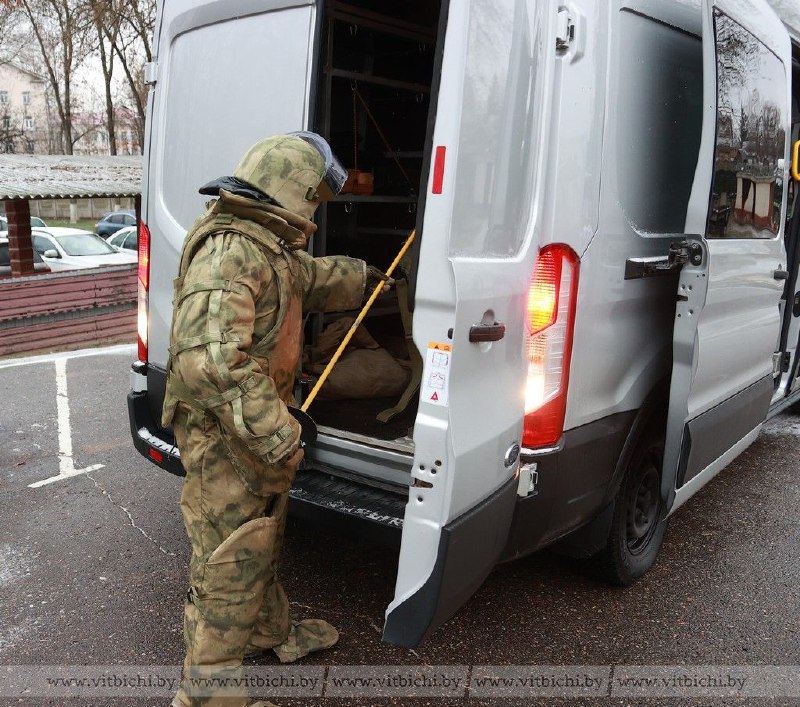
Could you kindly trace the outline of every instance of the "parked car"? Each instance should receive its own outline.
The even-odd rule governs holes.
[[[107,238],[106,242],[123,252],[129,252],[138,255],[138,230],[136,226],[126,226]]]
[[[0,276],[9,275],[11,274],[10,256],[8,239],[4,237],[0,237]],[[34,251],[33,255],[34,265],[35,272],[47,272],[51,269],[43,260],[39,253]]]
[[[34,249],[53,271],[90,268],[107,265],[137,264],[137,257],[126,252],[119,252],[97,235],[81,229],[55,227],[44,229],[33,229],[32,237]]]
[[[135,212],[130,210],[124,210],[109,213],[104,215],[96,225],[95,230],[96,234],[102,237],[106,238],[124,227],[136,225]]]
[[[38,217],[30,216],[31,227],[37,227],[46,228],[47,226],[44,220]],[[0,216],[0,234],[5,235],[8,230],[8,221],[6,216]]]

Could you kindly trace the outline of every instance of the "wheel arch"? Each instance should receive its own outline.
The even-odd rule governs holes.
[[[662,435],[666,434],[666,418],[669,401],[669,389],[670,381],[668,377],[664,377],[655,385],[647,396],[638,410],[627,436],[606,492],[604,508],[612,503],[618,492],[628,466],[639,444],[655,426],[659,426]]]

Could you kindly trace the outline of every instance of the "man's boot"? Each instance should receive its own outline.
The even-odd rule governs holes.
[[[327,649],[333,646],[338,642],[339,636],[337,629],[327,622],[321,619],[307,619],[300,621],[292,620],[288,636],[282,643],[271,647],[264,647],[249,643],[245,655],[247,657],[254,657],[262,655],[272,650],[282,663],[291,663],[311,653]]]
[[[313,652],[324,650],[330,648],[338,642],[339,636],[337,629],[327,622],[321,619],[306,619],[301,621],[293,621],[289,635],[285,642],[271,648],[282,663],[291,663]]]

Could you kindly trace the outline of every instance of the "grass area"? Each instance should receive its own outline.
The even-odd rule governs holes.
[[[53,227],[59,227],[76,228],[94,232],[97,220],[81,220],[76,223],[72,223],[68,220],[44,219],[48,226]]]

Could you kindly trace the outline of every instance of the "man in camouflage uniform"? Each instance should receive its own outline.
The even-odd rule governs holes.
[[[283,663],[336,644],[339,632],[324,620],[291,621],[287,598],[276,576],[289,492],[302,455],[299,424],[289,412],[300,353],[303,312],[353,309],[361,304],[367,284],[386,277],[360,260],[339,256],[312,258],[304,249],[316,226],[309,220],[320,202],[341,190],[345,174],[322,138],[310,132],[264,138],[247,152],[231,177],[224,177],[201,188],[201,193],[218,195],[186,236],[175,286],[170,365],[162,424],[172,424],[186,474],[180,507],[192,547],[184,627],[186,654],[183,683],[173,702],[173,707],[242,707],[248,703],[245,690],[213,694],[189,680],[191,676],[238,675],[244,654],[272,649]]]

